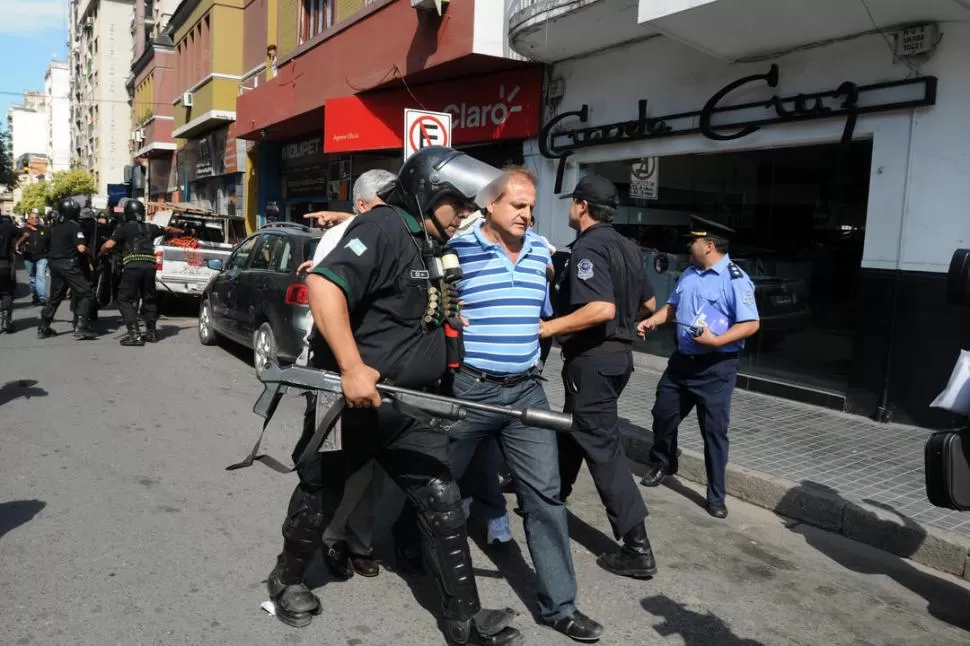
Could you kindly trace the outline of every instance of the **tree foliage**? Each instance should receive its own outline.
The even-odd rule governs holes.
[[[14,166],[14,161],[8,153],[9,135],[8,131],[0,131],[0,186],[4,186],[11,190],[16,188],[18,180],[18,174]]]
[[[47,187],[47,203],[52,206],[56,205],[57,201],[65,197],[77,195],[84,195],[88,196],[96,192],[97,188],[92,173],[78,168],[65,171],[55,172]]]
[[[14,208],[15,212],[22,214],[29,213],[32,209],[36,208],[43,212],[44,208],[47,203],[48,190],[48,186],[46,182],[30,183],[23,187],[21,199]]]

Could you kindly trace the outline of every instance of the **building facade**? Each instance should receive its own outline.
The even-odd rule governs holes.
[[[95,177],[99,195],[109,197],[125,182],[125,166],[130,164],[129,145],[131,116],[127,100],[126,81],[131,65],[132,37],[130,26],[134,0],[70,0],[68,21],[71,82],[72,158],[74,165],[91,171]]]
[[[46,154],[50,161],[50,171],[55,172],[69,170],[71,163],[70,73],[68,61],[54,61],[50,65],[45,75],[45,99],[48,117]]]
[[[250,204],[252,219],[261,224],[267,217],[300,221],[305,212],[320,209],[350,210],[350,190],[356,177],[370,168],[400,169],[404,136],[404,110],[409,108],[452,113],[452,146],[474,148],[477,156],[496,164],[523,161],[523,142],[536,135],[540,126],[542,69],[510,51],[506,42],[506,14],[503,0],[473,0],[445,3],[440,16],[432,3],[413,3],[408,0],[304,0],[251,0],[246,6],[246,81],[237,102],[237,136],[249,140],[249,154],[259,167],[253,179],[258,195]]]
[[[175,49],[171,34],[167,30],[169,21],[178,5],[177,0],[136,0],[131,22],[133,48],[130,72],[126,83],[131,107],[131,130],[129,147],[132,165],[138,168],[138,181],[133,182],[132,193],[150,202],[168,202],[179,197],[175,162],[177,145],[172,134],[175,118]]]
[[[964,125],[970,82],[963,68],[970,51],[970,10],[954,3],[871,3],[875,24],[851,3],[825,3],[825,11],[809,20],[787,7],[761,13],[735,12],[733,0],[673,3],[621,0],[585,2],[581,11],[565,3],[526,3],[510,19],[510,40],[520,52],[550,63],[546,123],[530,159],[540,170],[539,227],[555,245],[573,240],[558,194],[568,193],[581,175],[590,171],[610,178],[622,193],[615,227],[642,246],[644,265],[660,300],[667,297],[688,260],[682,241],[692,214],[733,227],[731,255],[754,279],[763,330],[749,341],[742,361],[741,386],[880,418],[946,427],[952,420],[927,406],[945,384],[969,329],[970,316],[945,306],[945,277],[952,251],[970,245],[970,187],[966,165],[952,162],[970,155],[970,131]],[[662,360],[674,350],[673,332],[638,344],[639,351]]]
[[[23,103],[11,106],[8,111],[7,118],[7,129],[9,137],[9,153],[15,165],[19,163],[27,154],[38,157],[46,157],[48,146],[48,109],[47,98],[44,92],[34,91],[29,91],[24,94]]]
[[[178,142],[177,163],[178,186],[183,200],[223,215],[243,218],[246,193],[244,178],[246,171],[245,143],[237,141],[234,133],[235,101],[244,72],[242,39],[244,0],[183,0],[175,10],[168,27],[174,44],[175,94],[173,101],[175,117],[172,134]]]

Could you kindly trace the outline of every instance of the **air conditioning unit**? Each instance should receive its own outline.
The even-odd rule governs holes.
[[[85,26],[89,28],[93,28],[95,25],[95,18],[90,16],[85,19]]]
[[[182,102],[183,107],[192,107],[193,103],[193,95],[191,92],[187,92],[182,95],[182,99],[181,104]]]
[[[132,140],[136,143],[141,143],[145,140],[144,130],[140,129],[132,132]]]

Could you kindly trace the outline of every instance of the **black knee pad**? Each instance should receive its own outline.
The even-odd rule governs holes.
[[[324,489],[309,489],[301,485],[295,490],[290,502],[287,516],[283,524],[282,532],[285,540],[303,545],[309,549],[317,546],[326,527],[327,513]],[[330,510],[331,517],[334,510]]]
[[[434,575],[443,599],[443,613],[447,619],[466,620],[481,609],[473,573],[465,526],[466,519],[461,504],[461,494],[454,480],[434,479],[415,493],[415,502],[419,509],[419,521],[424,537],[425,557]]]

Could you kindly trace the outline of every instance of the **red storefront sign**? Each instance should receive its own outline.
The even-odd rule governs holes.
[[[536,67],[446,82],[412,87],[410,92],[406,89],[331,99],[326,103],[324,125],[324,151],[333,153],[403,148],[404,109],[409,108],[451,113],[453,117],[452,128],[452,141],[454,145],[501,140],[530,138],[538,134],[541,118],[542,71]]]

